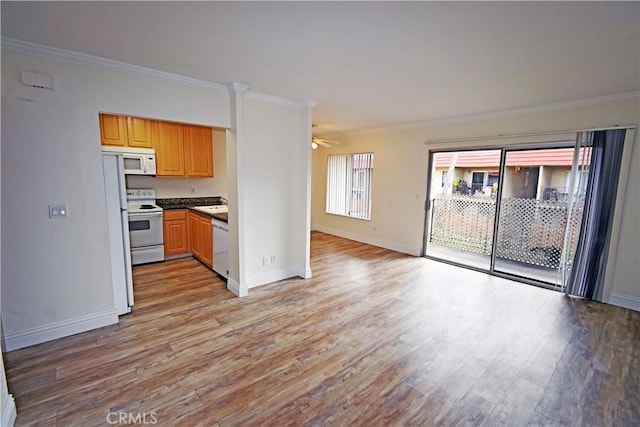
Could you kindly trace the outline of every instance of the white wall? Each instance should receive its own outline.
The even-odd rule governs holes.
[[[228,194],[227,185],[226,133],[224,129],[214,129],[213,136],[214,178],[160,178],[144,176],[138,176],[132,175],[127,177],[127,188],[154,188],[156,191],[156,198],[202,197],[221,196],[227,198]]]
[[[610,303],[640,310],[640,222],[639,218],[640,206],[640,152],[638,132],[636,130],[635,142],[631,156],[631,161],[625,196],[623,200],[617,200],[616,209],[622,204],[622,220],[619,240],[617,244],[616,257],[613,270],[612,287],[608,300]]]
[[[242,165],[244,184],[241,196],[244,204],[244,266],[246,282],[248,288],[268,283],[288,277],[305,275],[305,242],[308,234],[307,223],[308,211],[306,204],[307,191],[305,178],[309,166],[302,161],[309,154],[309,136],[310,124],[307,119],[307,107],[305,103],[289,102],[280,103],[248,92],[244,99],[244,116]],[[268,257],[268,265],[263,265],[263,257]],[[275,256],[275,263],[270,261]]]
[[[545,137],[504,139],[459,143],[443,143],[426,145],[424,141],[448,138],[466,138],[538,132],[572,130],[615,125],[637,125],[639,121],[639,103],[636,95],[583,103],[566,103],[561,106],[526,110],[482,119],[453,121],[394,128],[365,131],[340,135],[332,135],[330,139],[340,141],[341,145],[331,149],[319,148],[313,152],[312,229],[324,231],[415,255],[421,254],[423,238],[429,149],[479,148],[558,139],[557,135]],[[370,221],[325,214],[326,175],[327,155],[331,153],[351,153],[372,151],[375,156],[372,195],[372,216]],[[640,166],[640,151],[635,146],[624,208],[620,245],[616,262],[616,281],[612,292],[629,296],[640,304],[640,264],[638,260],[638,170]],[[571,133],[562,136],[571,139]]]
[[[101,66],[81,65],[17,52],[2,45],[2,231],[2,323],[5,342],[16,347],[56,337],[55,330],[71,333],[115,321],[113,307],[98,120],[98,111],[104,111],[220,127],[229,126],[229,95],[224,86],[200,87],[192,83],[117,70]],[[51,74],[55,80],[55,90],[29,88],[20,84],[21,70]],[[46,206],[51,203],[68,203],[70,218],[50,220]]]
[[[0,426],[5,426],[9,427],[13,426],[15,419],[17,415],[16,410],[15,401],[13,397],[9,392],[7,384],[2,352],[0,350]],[[1,303],[0,306],[0,331],[3,331],[1,312]],[[1,238],[0,241],[0,272],[2,263],[1,258]],[[1,277],[0,278],[0,301],[2,300],[1,296],[2,292]],[[0,222],[0,236],[1,234],[1,220]],[[1,211],[1,199],[0,201],[0,213]]]

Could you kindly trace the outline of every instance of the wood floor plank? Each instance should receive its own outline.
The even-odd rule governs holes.
[[[489,401],[472,391],[470,391],[463,396],[443,420],[440,424],[443,426],[480,426],[490,414],[494,408],[495,404]]]
[[[544,388],[525,379],[516,376],[502,397],[501,401],[494,407],[491,413],[484,421],[482,425],[489,427],[496,426],[525,426],[531,421],[535,407],[544,395]]]
[[[18,408],[17,426],[107,426],[109,414],[153,417],[157,426],[289,426],[504,425],[600,425],[639,426],[640,313],[611,306],[567,297],[562,294],[315,232],[311,233],[312,279],[293,278],[251,290],[249,297],[235,298],[220,278],[191,257],[134,267],[135,306],[132,313],[121,317],[119,324],[4,354],[7,379]]]

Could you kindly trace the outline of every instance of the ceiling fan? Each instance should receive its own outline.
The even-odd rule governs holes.
[[[332,145],[330,144],[334,144],[336,145],[340,144],[339,142],[327,140],[319,138],[312,136],[311,143],[311,145],[314,150],[318,148],[318,146],[322,146],[326,148],[330,148]]]

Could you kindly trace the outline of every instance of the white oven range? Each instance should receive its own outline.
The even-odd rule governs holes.
[[[164,261],[163,228],[163,212],[162,208],[156,205],[155,194],[155,189],[127,189],[127,200],[129,229],[132,265],[136,265],[160,261]]]

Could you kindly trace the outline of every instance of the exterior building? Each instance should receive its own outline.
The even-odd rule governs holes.
[[[567,200],[569,192],[571,171],[574,153],[574,148],[545,149],[507,152],[506,160],[503,197],[557,201]],[[433,157],[433,171],[431,181],[431,199],[440,194],[448,194],[457,193],[471,195],[494,196],[497,190],[499,178],[500,150],[495,150],[471,151],[435,153]],[[574,188],[579,189],[579,194],[584,194],[586,187],[586,169],[581,179],[574,183]]]

